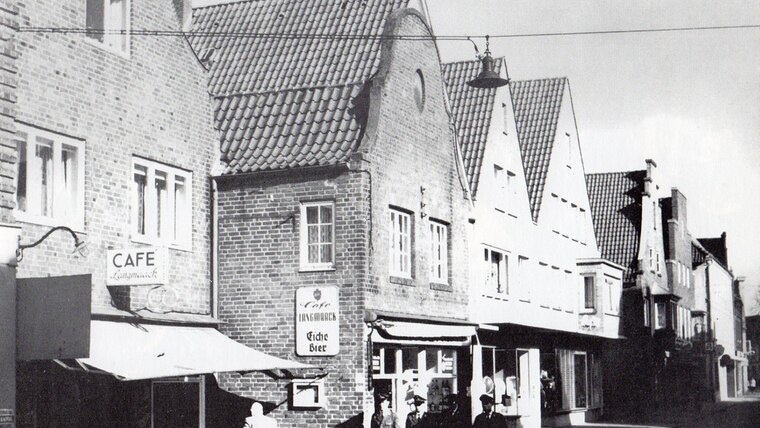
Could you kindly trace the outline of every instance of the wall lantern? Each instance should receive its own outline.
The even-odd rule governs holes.
[[[20,241],[16,253],[16,261],[21,262],[23,258],[23,250],[35,247],[42,243],[46,239],[55,231],[62,230],[69,232],[74,239],[74,249],[71,254],[78,254],[83,257],[86,257],[88,253],[86,241],[80,240],[74,231],[68,227],[64,226],[58,226],[51,229],[47,232],[38,240],[31,244],[21,244]]]
[[[495,62],[491,55],[489,48],[489,37],[487,34],[486,39],[486,49],[484,53],[480,58],[481,62],[481,71],[475,79],[466,83],[471,87],[483,89],[496,88],[504,86],[508,84],[510,80],[501,78],[498,73],[494,72],[495,66]]]

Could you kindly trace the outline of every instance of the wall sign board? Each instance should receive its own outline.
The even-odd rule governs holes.
[[[154,285],[165,284],[167,275],[167,252],[165,248],[146,247],[139,248],[107,250],[107,274],[106,285],[111,286]]]
[[[339,295],[338,288],[334,286],[326,287],[304,287],[296,290],[296,353],[301,356],[336,356],[339,351]]]

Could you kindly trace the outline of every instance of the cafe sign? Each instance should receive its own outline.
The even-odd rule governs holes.
[[[107,250],[107,272],[106,285],[111,286],[154,285],[166,284],[167,280],[167,252],[165,248],[146,247],[142,248]]]
[[[326,287],[304,287],[296,290],[296,353],[300,356],[336,356],[339,351],[339,295],[338,288],[334,286]]]

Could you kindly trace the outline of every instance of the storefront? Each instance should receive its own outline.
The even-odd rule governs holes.
[[[213,373],[291,370],[305,369],[311,366],[274,357],[255,350],[226,337],[212,323],[148,320],[95,316],[90,325],[90,352],[87,358],[19,363],[19,393],[18,427],[110,426],[178,428],[205,427],[210,419],[219,419],[216,415],[207,415],[207,409],[220,407],[215,403],[209,403],[225,393],[216,389]]]
[[[411,409],[410,405],[415,395],[425,398],[424,410],[432,421],[439,421],[449,408],[451,402],[465,403],[471,377],[470,357],[472,338],[475,334],[476,328],[472,325],[456,324],[428,323],[411,320],[382,319],[376,322],[370,337],[371,354],[371,384],[375,395],[383,394],[389,397],[392,409],[403,422]]]

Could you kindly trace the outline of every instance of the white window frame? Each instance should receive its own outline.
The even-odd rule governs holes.
[[[655,302],[654,307],[654,321],[656,330],[665,329],[668,323],[667,310],[667,306],[668,306],[666,302]],[[664,321],[662,324],[660,321],[660,314],[661,310],[660,307],[662,304],[662,309],[665,313],[664,317]]]
[[[429,221],[430,241],[430,251],[429,255],[430,273],[430,282],[449,285],[448,275],[448,224],[432,219]]]
[[[131,27],[131,0],[121,0],[120,4],[123,9],[123,23],[118,23],[114,22],[115,18],[110,11],[112,9],[111,0],[102,0],[103,22],[103,34],[98,33],[86,34],[85,40],[108,51],[119,55],[125,58],[129,58],[131,47],[131,39],[130,35]],[[89,1],[96,2],[99,0],[88,0],[85,3],[85,14],[87,17],[87,4]],[[127,34],[112,34],[108,31],[123,31]],[[124,42],[122,47],[121,39]],[[102,40],[97,39],[102,36]]]
[[[596,275],[592,274],[583,274],[582,277],[580,299],[581,297],[580,308],[579,313],[584,314],[595,313],[597,304],[596,302],[597,292],[597,284]],[[590,278],[592,281],[592,307],[588,307],[586,304],[587,300],[586,291],[586,280]]]
[[[509,294],[509,258],[508,253],[484,246],[484,285],[486,293],[495,294]],[[500,257],[498,264],[498,273],[494,275],[492,262],[494,255]]]
[[[84,232],[85,148],[85,142],[24,124],[16,123],[19,134],[25,134],[25,139],[20,135],[16,137],[18,142],[23,141],[25,146],[25,174],[26,210],[21,210],[18,203],[18,193],[20,174],[18,169],[15,179],[15,190],[14,201],[16,205],[14,212],[15,219],[21,222],[33,223],[48,226],[67,226],[77,231]],[[28,209],[34,204],[39,205],[41,196],[40,188],[42,180],[36,160],[35,150],[39,139],[46,140],[50,143],[52,153],[51,166],[52,181],[48,196],[52,199],[49,203],[52,213],[48,215]],[[71,174],[74,181],[74,189],[66,191],[62,154],[65,145],[75,150],[75,171]],[[63,208],[70,198],[74,199],[70,204],[69,212]],[[21,153],[18,157],[17,168],[20,168]]]
[[[408,279],[412,279],[412,262],[413,260],[411,246],[412,246],[413,224],[412,214],[394,208],[390,208],[389,223],[390,221],[389,242],[389,275]]]
[[[300,271],[312,271],[335,270],[335,206],[334,201],[315,201],[313,202],[302,202],[300,208]],[[331,245],[330,262],[310,262],[308,257],[310,244],[308,240],[308,228],[310,225],[308,222],[307,210],[314,207],[318,207],[318,222],[311,226],[317,226],[319,230],[318,236],[320,240],[314,244],[320,245],[329,243],[321,241],[321,227],[329,225],[332,226],[329,242]],[[331,218],[330,222],[323,222],[321,215],[321,207],[330,207],[331,211]],[[320,261],[322,253],[320,248]]]
[[[140,157],[132,156],[130,172],[130,195],[131,200],[130,221],[131,240],[135,242],[156,245],[161,245],[176,249],[190,250],[192,246],[193,214],[193,177],[192,172]],[[144,223],[144,233],[139,233],[137,229],[138,203],[134,177],[139,167],[145,169],[146,180],[144,208],[145,214]],[[159,225],[156,220],[158,201],[155,186],[157,172],[166,173],[166,207],[169,215],[164,217],[163,224]],[[175,186],[178,177],[184,180],[185,194],[185,207],[177,208],[175,198]],[[174,232],[177,219],[174,214],[180,215],[182,229]],[[163,231],[159,237],[159,227]]]

